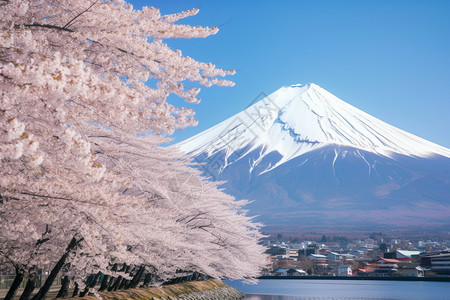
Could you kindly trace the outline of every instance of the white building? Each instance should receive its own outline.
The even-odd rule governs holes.
[[[287,276],[287,271],[290,270],[285,268],[281,268],[276,270],[272,273],[276,276]]]
[[[411,277],[424,277],[424,270],[422,267],[413,265],[412,264],[408,264],[408,265],[403,266],[400,268],[400,272],[402,276]]]
[[[403,262],[411,262],[413,257],[419,257],[419,256],[421,252],[419,251],[398,250],[396,250],[396,251],[396,259]]]
[[[308,273],[301,269],[290,269],[287,271],[287,275],[290,276],[306,276],[307,274]]]
[[[349,265],[343,265],[338,267],[338,276],[352,276],[352,267]]]

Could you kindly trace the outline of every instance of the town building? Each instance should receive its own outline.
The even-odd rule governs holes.
[[[422,263],[421,264],[423,267],[430,268],[430,271],[437,274],[438,275],[450,275],[450,252],[444,252],[434,255],[427,255],[422,257],[421,259]]]
[[[278,276],[287,276],[287,271],[290,270],[285,268],[282,268],[278,269],[274,271],[273,270],[273,275]]]
[[[317,254],[312,254],[308,256],[308,260],[309,259],[313,262],[313,266],[321,268],[319,267],[325,268],[328,266],[327,257],[323,255]]]
[[[271,245],[266,251],[267,254],[274,256],[283,256],[287,255],[287,251],[288,251],[286,246],[276,245]]]
[[[342,265],[338,267],[338,276],[352,276],[352,269],[351,265]]]
[[[419,256],[421,252],[419,251],[401,250],[396,250],[396,255],[395,259],[396,259],[403,262],[411,262],[412,260],[412,258],[419,257]]]
[[[346,253],[341,253],[331,252],[327,255],[327,259],[334,262],[339,261],[347,260],[352,259],[356,258],[355,257],[354,255]]]
[[[299,257],[301,255],[303,255],[307,257],[312,254],[318,254],[319,248],[320,247],[316,244],[309,244],[304,247],[304,248],[299,250],[298,253]]]
[[[424,277],[425,271],[421,266],[414,264],[407,264],[400,267],[399,270],[400,275],[407,277]]]
[[[289,258],[296,260],[297,260],[299,255],[298,256],[299,249],[290,249],[289,248],[288,253]]]
[[[376,260],[377,268],[375,271],[375,273],[382,274],[390,274],[394,273],[398,271],[398,263],[400,263],[400,261],[395,259],[391,259],[379,258],[380,259]]]
[[[287,271],[287,276],[306,276],[307,274],[307,272],[301,269],[290,269],[288,270]]]

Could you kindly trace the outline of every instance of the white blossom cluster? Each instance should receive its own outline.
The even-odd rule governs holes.
[[[82,286],[85,275],[100,272],[113,275],[112,264],[143,265],[152,270],[163,280],[173,278],[177,270],[194,271],[220,278],[253,278],[265,263],[261,247],[257,245],[260,225],[252,221],[242,208],[246,201],[237,201],[220,191],[216,185],[201,178],[198,171],[187,167],[191,162],[175,149],[158,147],[166,141],[163,136],[175,130],[196,124],[193,110],[174,106],[165,101],[171,93],[197,104],[199,87],[185,87],[184,82],[193,82],[207,87],[212,85],[233,86],[233,82],[219,78],[235,72],[217,69],[214,64],[198,62],[163,43],[163,38],[202,38],[217,33],[217,28],[182,25],[173,22],[198,13],[196,9],[172,15],[161,15],[158,9],[149,6],[138,11],[122,0],[0,0],[0,227],[0,265],[28,277],[40,269],[51,269],[65,252],[72,237],[81,242],[71,250],[63,271]]]

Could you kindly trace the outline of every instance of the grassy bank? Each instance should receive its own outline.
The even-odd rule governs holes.
[[[171,297],[175,297],[179,295],[188,294],[213,290],[225,287],[229,287],[226,284],[218,280],[204,280],[202,281],[194,281],[178,284],[168,285],[159,287],[141,288],[117,291],[115,292],[101,292],[99,293],[104,300],[129,300],[134,299],[145,300]],[[68,299],[87,299],[98,300],[93,296],[87,296],[82,298],[78,297],[72,298],[65,298]],[[49,299],[53,299],[54,295],[50,295]]]

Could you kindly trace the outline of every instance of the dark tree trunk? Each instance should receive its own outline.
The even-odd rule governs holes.
[[[71,241],[67,247],[63,255],[57,263],[50,273],[50,274],[44,284],[39,291],[32,299],[33,300],[41,300],[45,299],[45,297],[54,281],[60,271],[64,265],[67,258],[69,254],[83,239],[84,238],[77,240],[74,236]]]
[[[198,272],[194,272],[192,276],[192,280],[198,280],[199,274]]]
[[[130,288],[131,283],[133,279],[136,275],[138,271],[138,267],[136,265],[134,268],[129,271],[129,275],[133,278],[130,280],[124,280],[122,283],[122,288],[125,289],[125,290]],[[120,287],[119,288],[120,290]]]
[[[124,278],[121,282],[121,283],[118,288],[118,290],[126,289],[126,288],[128,285],[129,284],[129,280],[128,280]]]
[[[116,291],[120,285],[122,281],[123,277],[122,276],[118,276],[115,280],[111,282],[110,286],[108,287],[108,291]],[[127,270],[127,266],[125,263],[120,271],[120,272],[124,272]]]
[[[19,300],[29,300],[32,294],[36,287],[37,278],[37,274],[33,274],[31,275],[30,275],[27,281],[27,283],[23,292]]]
[[[114,283],[108,290],[109,291],[116,291],[121,283],[123,278],[122,276],[118,276]]]
[[[114,280],[114,277],[109,275],[105,275],[104,277],[100,288],[99,291],[103,291],[109,288]],[[118,265],[119,264],[115,263],[112,268],[111,271],[116,272],[117,270]]]
[[[122,279],[115,290],[119,290],[123,289],[126,284],[128,280],[127,280],[124,278],[122,278]],[[128,273],[130,269],[130,266],[127,266],[125,263],[123,272]]]
[[[99,291],[103,291],[107,288],[109,279],[111,277],[108,275],[104,275],[101,285],[99,289]]]
[[[153,278],[153,274],[151,273],[146,273],[145,275],[143,285],[142,283],[141,287],[148,287],[151,282]]]
[[[23,280],[23,273],[22,273],[17,270],[16,271],[16,275],[12,284],[8,291],[8,292],[5,297],[4,300],[9,300],[13,299],[19,287]]]
[[[111,278],[108,284],[107,291],[112,291],[113,289],[114,284],[115,284],[118,279],[119,278],[113,277],[111,275]]]
[[[64,276],[61,285],[61,287],[56,297],[57,298],[66,298],[68,296],[68,292],[70,281],[69,277],[68,276]]]
[[[117,289],[119,290],[124,289],[124,287],[128,284],[129,280],[123,278],[120,284]],[[125,265],[124,271],[125,273],[129,273],[130,272],[130,268],[132,267]]]
[[[141,281],[142,275],[143,275],[145,271],[145,267],[143,266],[141,266],[137,271],[137,272],[131,281],[128,287],[129,288],[136,288],[140,281]]]
[[[90,276],[89,274],[86,280],[86,285],[85,289],[81,291],[79,295],[80,297],[84,297],[87,293],[89,289],[90,284],[94,276],[94,275],[91,274]]]
[[[91,283],[90,288],[94,288],[96,285],[102,274],[101,272],[98,272]],[[94,295],[91,293],[89,293],[89,295]]]
[[[78,283],[75,283],[74,292],[73,290],[72,297],[76,297],[78,295],[79,291],[79,287]]]
[[[129,280],[128,280],[124,278],[123,278],[120,284],[117,289],[119,290],[124,289],[128,286],[129,282]],[[125,271],[125,273],[129,273],[130,271],[131,266],[130,268],[130,266],[126,266]]]
[[[96,284],[101,274],[99,271],[96,275],[90,275],[86,283],[86,288],[80,293],[80,297],[84,297],[89,291],[89,289],[94,287]]]

